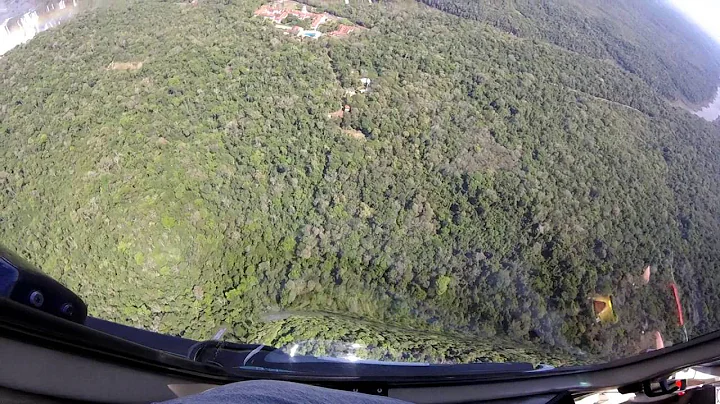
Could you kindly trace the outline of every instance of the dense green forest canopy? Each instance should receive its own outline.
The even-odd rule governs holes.
[[[593,17],[585,1],[549,3],[568,11],[560,15],[532,7],[496,11],[513,21],[519,11],[528,25],[515,35],[465,2],[432,3],[438,10],[410,0],[383,2],[318,2],[312,4],[368,28],[347,37],[299,41],[252,14],[262,1],[204,1],[195,7],[179,2],[129,1],[98,8],[39,36],[0,59],[0,240],[81,295],[93,315],[131,325],[196,338],[208,338],[220,324],[230,325],[236,338],[282,345],[296,339],[363,341],[383,348],[383,359],[439,361],[523,360],[558,364],[602,360],[645,350],[641,332],[659,330],[670,342],[682,339],[667,284],[674,277],[679,286],[691,336],[713,330],[720,319],[720,206],[718,126],[669,105],[666,99],[678,93],[695,102],[711,98],[718,76],[716,57],[686,24],[676,35],[694,45],[679,50],[670,32],[649,49],[641,42],[619,42],[617,31],[602,27],[620,11]],[[596,324],[589,298],[596,294],[613,294],[618,323]],[[559,26],[578,29],[594,42],[558,43]],[[267,312],[334,313],[270,321]],[[652,265],[652,281],[644,287],[638,279],[644,266]],[[623,38],[648,39],[623,22]],[[597,63],[606,56],[627,58],[631,64]],[[352,108],[339,119],[327,115],[347,104]],[[637,20],[667,21],[653,15],[631,13]],[[361,92],[361,78],[371,79],[366,92]],[[612,1],[622,7],[640,3]]]
[[[600,1],[594,0],[556,0],[546,1],[524,0],[419,0],[424,3],[455,15],[486,22],[502,30],[524,38],[538,39],[604,62],[615,63],[626,71],[636,74],[661,95],[672,100],[678,99],[693,104],[702,104],[715,97],[720,76],[720,46],[698,27],[690,23],[665,0],[645,0],[639,1],[617,0]]]

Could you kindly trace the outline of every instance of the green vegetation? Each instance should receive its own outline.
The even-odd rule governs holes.
[[[252,14],[261,2],[204,1],[196,8],[156,0],[98,9],[36,38],[0,59],[0,240],[81,295],[94,316],[194,338],[209,338],[220,324],[230,324],[238,338],[284,344],[293,339],[360,340],[395,352],[381,357],[402,360],[523,360],[561,364],[601,360],[640,352],[641,330],[660,330],[667,340],[681,340],[667,283],[673,270],[682,294],[690,333],[694,335],[713,330],[720,319],[720,204],[718,127],[669,105],[664,98],[678,91],[693,102],[707,98],[718,78],[716,62],[698,58],[694,68],[636,65],[631,71],[548,43],[549,37],[519,38],[481,22],[452,15],[408,0],[375,4],[322,2],[324,8],[370,29],[347,37],[298,42]],[[596,293],[613,294],[618,324],[595,324],[588,299]],[[284,311],[345,313],[367,321],[313,318],[265,322],[263,314]],[[641,287],[636,280],[647,263],[655,267],[650,285]],[[340,122],[327,118],[346,99],[352,108]],[[110,63],[144,62],[139,70],[105,70]],[[593,33],[616,55],[613,37],[605,30]],[[360,87],[360,77],[372,79],[367,93],[346,91]],[[540,11],[521,9],[529,21],[543,21]],[[579,20],[569,26],[582,27],[594,20]],[[654,48],[668,55],[681,48]],[[380,344],[377,330],[392,337]],[[425,335],[452,335],[452,342]],[[667,83],[655,72],[672,75]]]
[[[310,29],[311,20],[310,19],[306,19],[302,20],[297,17],[294,15],[289,15],[288,17],[284,19],[282,23],[287,25],[290,26],[298,26],[304,29]]]
[[[610,0],[601,2],[590,0],[557,0],[540,2],[531,0],[492,0],[479,2],[472,0],[419,0],[424,3],[452,14],[485,22],[516,36],[541,40],[604,62],[615,63],[626,71],[637,75],[664,97],[702,104],[715,97],[720,71],[720,61],[717,44],[697,27],[691,24],[666,1],[644,1]]]
[[[340,22],[336,20],[330,20],[326,22],[325,22],[318,27],[318,30],[324,33],[332,32],[338,29]]]
[[[362,319],[321,313],[292,313],[281,318],[259,323],[255,327],[248,330],[248,338],[255,342],[282,348],[288,353],[296,345],[296,353],[301,354],[321,355],[339,357],[352,354],[360,358],[391,361],[461,363],[522,361],[540,365],[539,356],[546,362],[559,363],[568,363],[568,357],[553,351],[550,347],[541,348],[531,346],[532,344],[503,337],[495,337],[490,340],[466,337],[461,335],[453,335],[423,332],[389,326],[388,324],[366,321]],[[353,344],[360,347],[352,349]]]

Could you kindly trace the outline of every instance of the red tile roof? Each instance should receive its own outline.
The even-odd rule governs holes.
[[[347,35],[355,29],[355,27],[341,24],[338,27],[338,29],[334,31],[329,33],[328,35],[336,37]]]
[[[316,15],[313,20],[311,24],[311,27],[316,30],[321,23],[322,23],[325,17],[322,15]]]

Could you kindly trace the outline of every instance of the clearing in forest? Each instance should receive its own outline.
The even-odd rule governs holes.
[[[353,129],[342,129],[343,132],[352,138],[359,140],[366,140],[366,139],[365,135],[361,132],[357,130]]]
[[[280,0],[267,4],[263,5],[254,12],[255,15],[271,21],[275,24],[276,28],[284,30],[286,34],[292,35],[301,39],[305,38],[316,39],[322,36],[326,35],[330,37],[344,37],[353,32],[365,29],[354,24],[350,21],[325,12],[321,13],[316,13],[314,9],[298,2],[287,0]]]
[[[124,71],[133,70],[138,70],[143,67],[143,62],[111,62],[106,69],[109,70],[126,70]]]

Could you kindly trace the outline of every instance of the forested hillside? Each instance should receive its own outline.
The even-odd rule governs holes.
[[[639,1],[617,0],[602,1],[590,0],[559,0],[545,1],[523,0],[492,0],[486,1],[464,0],[419,0],[424,3],[452,14],[485,22],[519,37],[541,40],[601,61],[616,64],[626,71],[636,74],[660,94],[672,100],[678,99],[697,105],[707,104],[716,95],[720,74],[720,46],[696,26],[692,25],[665,0],[649,0]]]
[[[642,351],[641,331],[660,330],[669,342],[681,340],[667,283],[675,274],[692,336],[714,329],[720,320],[720,185],[720,128],[667,104],[666,98],[678,91],[693,101],[706,99],[718,75],[716,62],[697,64],[697,70],[659,65],[600,63],[581,49],[564,49],[545,36],[527,40],[450,9],[451,14],[409,0],[375,3],[322,2],[314,4],[369,29],[345,37],[298,41],[253,15],[261,1],[204,1],[195,7],[171,2],[129,2],[95,10],[65,25],[43,33],[0,59],[0,240],[81,295],[93,315],[128,324],[195,338],[209,338],[220,324],[230,325],[238,339],[283,344],[295,339],[360,340],[383,347],[392,359],[442,361],[525,360],[558,364],[601,360]],[[589,298],[596,294],[613,294],[618,323],[596,323]],[[269,324],[266,314],[287,311],[344,313],[367,322],[312,316]],[[601,30],[593,33],[611,55],[643,55],[618,45]],[[653,267],[652,281],[645,287],[637,280],[646,264]],[[348,104],[342,118],[328,115]],[[366,92],[360,92],[362,78],[371,79]]]

